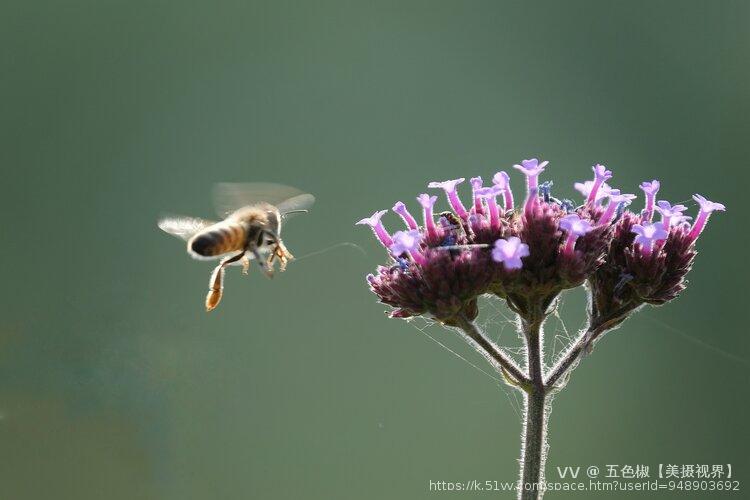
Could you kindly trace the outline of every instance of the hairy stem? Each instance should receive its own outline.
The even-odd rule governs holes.
[[[555,384],[575,367],[585,353],[590,351],[595,341],[603,334],[609,330],[615,328],[624,320],[628,313],[633,308],[627,308],[620,314],[614,315],[611,319],[604,321],[591,324],[587,330],[582,333],[579,337],[560,358],[550,372],[546,379],[545,386],[550,390],[555,389]]]
[[[461,329],[475,349],[485,356],[495,366],[499,367],[503,376],[507,374],[511,376],[520,386],[524,386],[529,383],[529,379],[504,351],[482,334],[474,323],[462,315],[456,319],[457,326]]]
[[[543,371],[542,338],[541,329],[543,318],[528,322],[523,320],[522,325],[527,351],[527,365],[530,382],[526,390],[525,401],[524,427],[522,448],[521,485],[518,498],[522,500],[534,500],[542,498],[543,492],[541,486],[544,481],[544,464],[546,456],[546,436],[547,392],[544,382]]]

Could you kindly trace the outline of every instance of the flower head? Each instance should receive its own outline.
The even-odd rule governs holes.
[[[592,224],[588,221],[580,218],[579,214],[570,214],[561,218],[559,224],[560,228],[567,232],[569,234],[577,236],[581,236],[587,233],[593,229]]]
[[[617,214],[619,209],[623,204],[628,205],[636,196],[632,194],[620,194],[620,190],[613,189],[608,192],[609,202],[604,212],[598,221],[598,225],[606,225],[612,222]]]
[[[544,171],[548,161],[544,161],[540,163],[538,159],[534,158],[532,159],[523,160],[520,165],[518,164],[514,165],[514,167],[522,172],[526,176],[527,182],[527,197],[525,203],[525,213],[528,215],[538,200],[538,178],[540,173]]]
[[[505,171],[501,171],[496,173],[493,177],[493,184],[501,188],[503,192],[504,196],[504,210],[512,210],[514,207],[514,201],[513,196],[510,185],[510,177]]]
[[[563,252],[570,255],[574,250],[576,241],[579,237],[584,235],[591,231],[593,228],[592,224],[588,221],[580,218],[579,214],[570,214],[560,218],[559,227],[567,233],[567,236]]]
[[[531,176],[538,176],[545,168],[549,161],[544,161],[540,163],[538,159],[534,158],[530,159],[522,160],[521,164],[515,164],[514,168],[518,169],[528,177]]]
[[[662,215],[662,225],[667,231],[673,223],[678,223],[684,221],[686,217],[681,213],[688,209],[686,206],[679,204],[672,206],[668,201],[660,200],[656,204],[655,209]]]
[[[584,198],[588,198],[594,186],[595,182],[596,181],[592,180],[587,181],[574,183],[574,188],[582,194]],[[595,195],[595,202],[596,202],[608,196],[612,189],[605,181],[599,187]]]
[[[710,201],[700,195],[696,194],[692,197],[700,205],[700,211],[689,233],[689,238],[693,241],[698,237],[703,230],[712,212],[717,211],[725,211],[725,207],[723,204]]]
[[[646,203],[643,214],[644,219],[646,222],[650,222],[652,218],[654,209],[654,203],[656,195],[660,188],[660,182],[657,180],[652,180],[651,182],[645,181],[641,183],[639,187],[644,191],[646,198]]]
[[[434,205],[437,199],[437,196],[431,196],[425,193],[418,195],[417,200],[423,208],[425,227],[429,236],[435,236],[437,233],[434,221],[433,210]]]
[[[399,201],[392,207],[392,210],[402,218],[406,224],[409,229],[414,230],[418,228],[418,224],[414,218],[409,212],[406,206],[403,202]]]
[[[720,211],[725,211],[726,209],[725,205],[707,200],[706,198],[698,194],[693,195],[693,199],[699,204],[701,211],[704,211],[710,213],[717,210]]]
[[[450,180],[437,182],[435,181],[427,183],[429,188],[439,188],[444,190],[451,206],[458,216],[465,220],[468,218],[468,213],[457,194],[457,185],[464,182],[464,178]]]
[[[411,230],[407,231],[398,231],[393,234],[393,242],[389,249],[395,257],[407,253],[418,263],[424,263],[424,258],[421,253],[420,248],[422,237],[419,230]]]
[[[498,206],[496,200],[496,196],[503,193],[503,189],[497,185],[493,185],[492,187],[480,188],[475,191],[475,196],[480,203],[483,199],[487,201],[487,206],[490,218],[490,226],[494,229],[498,229],[500,222],[500,215]]]
[[[355,225],[367,225],[371,227],[374,227],[381,224],[381,219],[383,215],[387,213],[387,210],[381,210],[373,213],[370,217],[364,218],[358,221]]]
[[[612,178],[612,171],[607,170],[606,166],[601,164],[597,164],[592,167],[592,169],[595,175],[595,179],[603,182]]]
[[[653,223],[643,225],[639,224],[633,224],[631,231],[636,234],[634,243],[641,245],[642,253],[646,255],[650,254],[656,242],[667,238],[668,232],[662,225]]]
[[[386,210],[381,210],[374,213],[369,217],[359,220],[355,225],[367,225],[371,227],[374,233],[383,246],[387,248],[393,243],[391,237],[385,229],[381,221],[382,216],[388,211]]]
[[[604,183],[612,177],[612,172],[606,169],[605,165],[597,164],[592,167],[595,176],[587,197],[587,204],[592,205],[599,199],[597,195],[600,188]]]
[[[496,262],[502,262],[506,270],[512,270],[521,269],[523,266],[521,259],[530,255],[529,247],[525,244],[517,237],[513,236],[506,239],[498,239],[495,243],[492,253],[492,259]]]
[[[481,189],[483,185],[483,181],[481,177],[477,176],[470,179],[470,183],[472,187],[473,198],[474,204],[474,211],[479,214],[483,213],[483,208],[481,200],[476,194],[477,190]]]

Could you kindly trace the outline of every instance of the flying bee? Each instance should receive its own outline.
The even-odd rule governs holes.
[[[167,233],[187,241],[187,253],[197,260],[221,259],[212,272],[205,304],[208,312],[216,308],[222,297],[225,268],[230,265],[242,265],[243,274],[247,274],[252,260],[256,261],[269,278],[274,275],[276,260],[279,264],[279,270],[283,272],[287,264],[293,257],[281,239],[281,222],[294,213],[306,213],[315,200],[314,196],[288,186],[266,183],[248,183],[244,184],[222,183],[214,187],[214,201],[218,215],[224,220],[218,221],[182,216],[167,216],[158,220],[158,227]]]

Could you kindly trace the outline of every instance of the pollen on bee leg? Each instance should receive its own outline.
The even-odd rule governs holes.
[[[205,302],[206,310],[210,311],[216,308],[222,298],[224,270],[224,264],[223,262],[214,269],[209,282],[209,290]]]

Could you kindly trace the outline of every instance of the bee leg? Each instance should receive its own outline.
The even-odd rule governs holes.
[[[292,254],[288,250],[280,238],[274,234],[272,234],[275,244],[275,248],[273,253],[273,257],[278,257],[280,262],[280,270],[281,272],[285,271],[288,261],[295,259]]]
[[[210,311],[216,308],[222,297],[223,291],[223,280],[226,266],[240,259],[244,256],[244,251],[242,253],[223,259],[217,267],[213,270],[209,283],[209,290],[205,302],[206,310]]]
[[[273,278],[274,271],[273,266],[269,264],[268,259],[264,262],[260,254],[257,249],[253,249],[252,252],[259,265],[262,269],[265,275],[269,278]]]
[[[242,272],[245,276],[249,273],[249,269],[251,264],[250,260],[245,253],[243,256],[241,260],[242,264]]]

